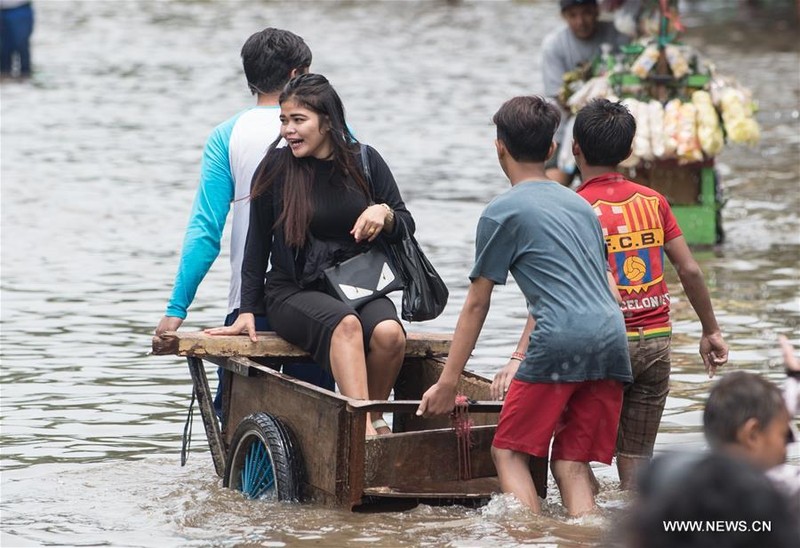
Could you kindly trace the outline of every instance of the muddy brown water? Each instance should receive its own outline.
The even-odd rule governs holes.
[[[603,517],[567,522],[553,488],[542,517],[531,517],[511,498],[496,495],[485,508],[428,507],[378,514],[347,513],[323,508],[247,501],[220,486],[197,422],[188,466],[179,466],[180,437],[191,385],[183,360],[147,357],[150,333],[164,310],[196,182],[201,146],[211,128],[251,102],[240,72],[238,52],[246,36],[268,25],[292,29],[305,37],[315,53],[314,70],[328,75],[341,94],[359,138],[375,146],[386,158],[419,225],[419,238],[451,288],[451,302],[442,317],[412,329],[452,331],[467,288],[475,224],[483,205],[507,187],[493,154],[491,114],[510,96],[541,91],[538,47],[545,32],[561,22],[551,2],[378,2],[86,1],[62,2],[38,0],[33,52],[36,74],[29,83],[2,82],[2,361],[1,380],[2,545],[227,546],[475,546],[594,545],[627,502],[612,467],[598,466]],[[759,102],[763,139],[755,148],[727,147],[718,159],[728,201],[723,214],[728,241],[719,249],[698,252],[719,318],[731,347],[731,368],[754,370],[781,381],[775,338],[781,332],[800,343],[800,294],[798,281],[800,188],[800,70],[796,15],[791,2],[770,2],[768,12],[747,12],[741,2],[684,2],[685,40],[698,46],[725,72],[751,88]],[[670,271],[674,305],[674,376],[656,450],[702,450],[701,412],[709,386],[697,354],[699,324]],[[513,284],[499,288],[469,369],[491,376],[513,348],[526,316],[519,291]],[[185,328],[194,329],[221,323],[227,291],[227,257],[223,254],[201,287]]]

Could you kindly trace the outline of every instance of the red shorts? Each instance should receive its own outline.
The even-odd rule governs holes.
[[[570,383],[531,383],[513,380],[506,397],[492,445],[499,449],[505,449],[541,457],[547,457],[551,438],[554,438],[551,459],[584,462],[595,461],[610,464],[614,453],[623,396],[623,383],[608,379]]]

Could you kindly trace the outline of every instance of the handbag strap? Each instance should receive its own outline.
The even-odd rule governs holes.
[[[375,193],[374,188],[368,157],[368,146],[362,143],[359,143],[360,147],[360,152],[362,168],[363,173],[368,183],[370,190],[371,198],[374,203]]]
[[[362,143],[359,143],[361,156],[362,170],[369,185],[371,196],[374,204],[375,198],[375,191],[368,159],[368,146]],[[402,217],[395,215],[395,222],[399,222],[399,224],[404,233],[408,234],[406,224]]]

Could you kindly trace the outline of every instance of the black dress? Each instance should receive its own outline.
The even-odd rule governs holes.
[[[330,343],[333,331],[345,315],[354,314],[361,320],[366,353],[375,326],[386,320],[399,321],[394,304],[386,297],[375,299],[356,309],[325,292],[320,270],[328,264],[306,266],[309,244],[303,250],[286,244],[282,227],[274,224],[281,211],[282,181],[277,181],[273,187],[253,200],[250,209],[250,221],[243,260],[241,312],[266,313],[269,322],[278,335],[308,352],[318,364],[330,370]],[[377,152],[370,148],[369,155],[373,197],[365,196],[356,183],[335,169],[333,162],[309,158],[300,159],[312,167],[314,174],[313,191],[313,213],[308,241],[316,240],[346,247],[354,245],[353,236],[349,233],[358,218],[371,201],[388,204],[395,212],[396,221],[392,232],[382,232],[379,238],[399,239],[398,219],[402,218],[409,230],[414,230],[414,222],[406,208],[389,168]],[[274,150],[265,160],[267,170],[277,154],[291,154],[289,148]],[[361,165],[359,153],[355,153],[356,165]],[[270,259],[273,267],[266,272]]]

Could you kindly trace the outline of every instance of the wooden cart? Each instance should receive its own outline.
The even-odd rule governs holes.
[[[458,458],[464,449],[448,417],[426,418],[414,416],[422,394],[438,379],[452,336],[410,333],[404,363],[394,388],[394,401],[364,401],[351,399],[277,372],[278,365],[292,361],[311,361],[307,354],[270,332],[260,333],[255,344],[245,336],[207,336],[201,333],[170,332],[153,339],[153,354],[186,356],[216,471],[223,479],[223,484],[252,496],[309,501],[350,509],[373,503],[402,499],[409,502],[481,504],[500,491],[489,449],[502,403],[489,400],[490,381],[465,371],[457,389],[471,400],[468,410],[473,423],[468,460]],[[222,426],[215,416],[203,359],[224,368],[223,417]],[[366,413],[372,411],[393,413],[393,434],[366,438]],[[540,496],[546,495],[547,459],[532,459],[531,466]]]

